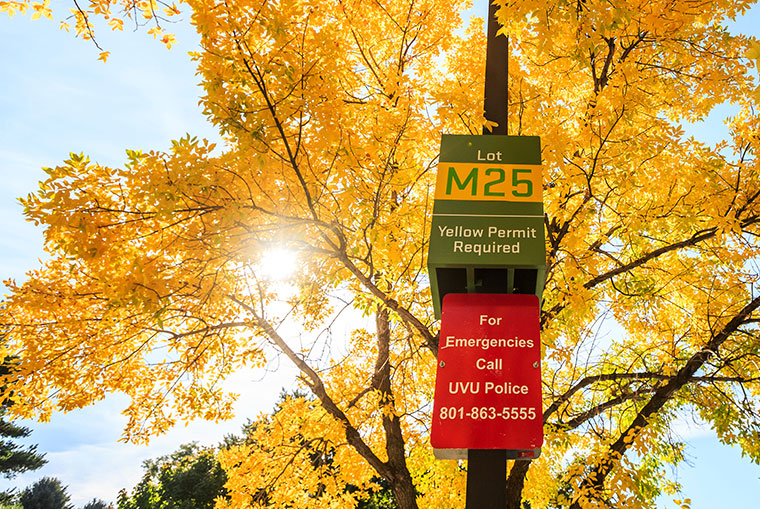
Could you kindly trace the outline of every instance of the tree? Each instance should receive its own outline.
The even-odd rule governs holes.
[[[23,509],[73,509],[73,506],[69,503],[70,497],[61,483],[57,478],[44,477],[22,492],[19,498],[19,500]]]
[[[210,509],[214,507],[215,499],[226,496],[224,485],[227,479],[216,457],[214,449],[203,448],[194,443],[184,445],[170,455],[144,462],[145,474],[130,496],[124,490],[120,494],[117,509]]]
[[[109,509],[110,505],[104,501],[100,499],[95,499],[95,498],[89,502],[84,506],[83,505],[83,509]]]
[[[4,410],[0,410],[0,436],[7,439],[0,441],[0,471],[7,478],[12,478],[19,473],[37,469],[43,466],[46,462],[43,455],[37,453],[36,446],[31,446],[27,448],[23,448],[9,439],[16,439],[30,436],[31,431],[28,428],[16,425],[6,421],[2,417]],[[13,497],[13,493],[7,491],[0,494],[0,503],[9,503]]]
[[[220,450],[219,458],[230,479],[228,486],[229,498],[217,507],[230,506],[279,507],[285,505],[299,507],[321,507],[340,504],[361,509],[397,509],[389,484],[380,478],[369,479],[360,486],[355,486],[336,458],[341,444],[333,442],[320,426],[315,426],[312,419],[304,418],[309,412],[318,411],[320,402],[298,392],[291,395],[283,393],[274,412],[249,422],[243,429],[243,437],[228,438],[226,447]],[[278,478],[286,475],[299,479],[297,485],[288,490],[281,490]],[[284,446],[293,451],[285,456],[280,452]]]
[[[119,496],[117,509],[154,509],[158,508],[205,509],[229,503],[228,491],[225,487],[228,478],[220,460],[226,462],[228,471],[235,472],[253,463],[265,471],[278,468],[281,458],[267,454],[271,451],[269,433],[277,433],[277,423],[294,403],[312,405],[319,404],[297,391],[293,394],[282,393],[274,412],[249,421],[243,428],[241,436],[234,435],[226,436],[218,448],[200,447],[196,444],[185,444],[173,453],[144,463],[145,473],[142,479],[129,495],[124,489]],[[300,452],[283,460],[298,466],[298,488],[301,492],[300,507],[306,507],[310,501],[320,506],[329,498],[324,482],[340,482],[333,462],[335,445],[320,437],[309,435],[303,419],[297,418],[289,423],[301,429],[290,437],[291,447],[298,448]],[[364,490],[346,483],[341,488],[346,499],[356,499],[358,509],[396,509],[390,490],[382,479],[374,479]],[[279,496],[268,482],[268,475],[246,475],[246,490],[254,493],[253,500],[263,505],[277,505]],[[240,457],[241,452],[247,456],[245,463],[232,466],[229,459]]]
[[[255,450],[244,444],[224,455],[232,507],[263,504],[256,485],[266,485],[282,504],[316,504],[314,497],[304,500],[302,482],[335,507],[356,505],[342,488],[348,483],[361,487],[383,478],[400,508],[459,506],[463,491],[463,467],[453,462],[434,462],[427,440],[438,325],[432,314],[425,259],[439,133],[481,133],[484,41],[481,20],[460,21],[464,1],[245,1],[221,3],[191,0],[192,22],[201,37],[201,50],[194,55],[204,92],[201,106],[227,140],[224,149],[188,136],[175,141],[170,151],[130,151],[124,168],[107,168],[77,154],[49,172],[39,191],[23,200],[27,216],[43,227],[50,259],[23,284],[8,283],[13,293],[2,306],[2,322],[12,338],[6,349],[21,356],[18,373],[5,377],[14,415],[29,417],[78,408],[117,390],[131,396],[127,437],[139,441],[183,419],[228,417],[231,399],[218,382],[240,366],[262,364],[271,345],[300,369],[303,383],[319,402],[294,401],[279,411]],[[509,133],[542,136],[547,269],[541,316],[546,443],[540,459],[513,463],[508,474],[509,507],[651,507],[657,494],[678,492],[665,467],[683,461],[683,444],[668,431],[680,416],[692,412],[710,424],[723,442],[738,443],[751,459],[760,460],[758,425],[758,238],[760,234],[757,87],[752,75],[758,41],[726,32],[724,23],[751,5],[744,1],[718,1],[707,5],[681,1],[501,1],[500,20],[511,37]],[[710,147],[685,136],[680,122],[700,120],[721,102],[732,101],[740,111],[729,121],[729,139]],[[268,277],[261,261],[274,247],[299,253],[291,294]],[[301,436],[318,437],[315,447],[329,443],[330,465],[317,473],[306,467]],[[88,36],[95,18],[120,19],[106,4],[94,2],[76,15],[79,33]],[[366,316],[347,337],[333,338],[330,333],[344,308]],[[280,326],[286,320],[313,334],[307,339]],[[141,4],[150,23],[161,23],[153,3]],[[328,339],[336,341],[331,355],[323,356]]]
[[[12,480],[17,474],[41,468],[46,462],[44,455],[37,452],[36,445],[24,448],[13,442],[13,439],[26,438],[32,433],[28,427],[19,426],[5,420],[6,406],[1,406],[0,411],[0,456],[0,472],[5,477]],[[9,491],[0,492],[0,504],[9,504],[14,498],[13,490]],[[13,362],[6,359],[0,366],[0,373],[9,374],[12,370]]]

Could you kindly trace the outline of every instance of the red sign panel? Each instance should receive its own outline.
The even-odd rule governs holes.
[[[443,301],[431,436],[431,445],[437,449],[505,449],[517,452],[540,449],[543,441],[540,357],[539,302],[535,295],[508,294],[446,294]],[[522,457],[533,457],[530,453]]]

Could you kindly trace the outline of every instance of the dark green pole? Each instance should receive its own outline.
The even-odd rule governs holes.
[[[484,129],[483,134],[507,134],[508,77],[508,38],[503,34],[497,36],[499,25],[496,19],[497,6],[489,4],[487,37],[484,108],[486,119],[499,124],[490,131]],[[507,454],[505,450],[469,450],[466,493],[466,509],[504,509],[506,505],[506,480]]]
[[[497,6],[490,4],[488,18],[485,81],[485,90],[484,107],[486,119],[499,124],[489,132],[485,128],[482,134],[497,134],[504,135],[508,134],[507,129],[508,94],[508,39],[505,34],[496,35],[500,27],[496,17]]]

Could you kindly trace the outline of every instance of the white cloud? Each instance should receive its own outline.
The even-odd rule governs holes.
[[[55,414],[49,423],[21,423],[33,429],[31,436],[21,442],[28,445],[38,444],[38,452],[46,453],[47,465],[37,471],[25,473],[12,480],[0,480],[0,490],[16,487],[19,491],[45,476],[57,478],[65,485],[74,505],[79,508],[94,498],[115,502],[120,489],[131,490],[143,476],[142,463],[146,460],[169,454],[185,443],[197,442],[203,445],[218,445],[227,434],[239,434],[244,423],[261,413],[272,411],[282,389],[292,391],[295,387],[295,369],[284,363],[275,373],[256,370],[236,373],[227,382],[228,389],[241,393],[235,407],[235,417],[229,421],[216,423],[199,420],[185,426],[180,424],[169,430],[168,434],[152,439],[147,447],[119,442],[126,420],[120,413],[127,403],[123,396],[115,395],[95,405],[65,414]]]

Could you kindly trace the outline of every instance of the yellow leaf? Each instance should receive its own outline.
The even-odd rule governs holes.
[[[759,73],[760,73],[760,41],[754,41],[750,43],[750,44],[748,49],[745,54],[748,59],[755,60],[756,65]]]
[[[165,34],[161,40],[161,42],[165,44],[167,48],[167,49],[171,49],[172,45],[172,44],[176,43],[175,35],[171,34]]]
[[[122,20],[118,18],[111,18],[108,22],[108,23],[112,28],[112,30],[116,30],[123,31],[123,20]]]

